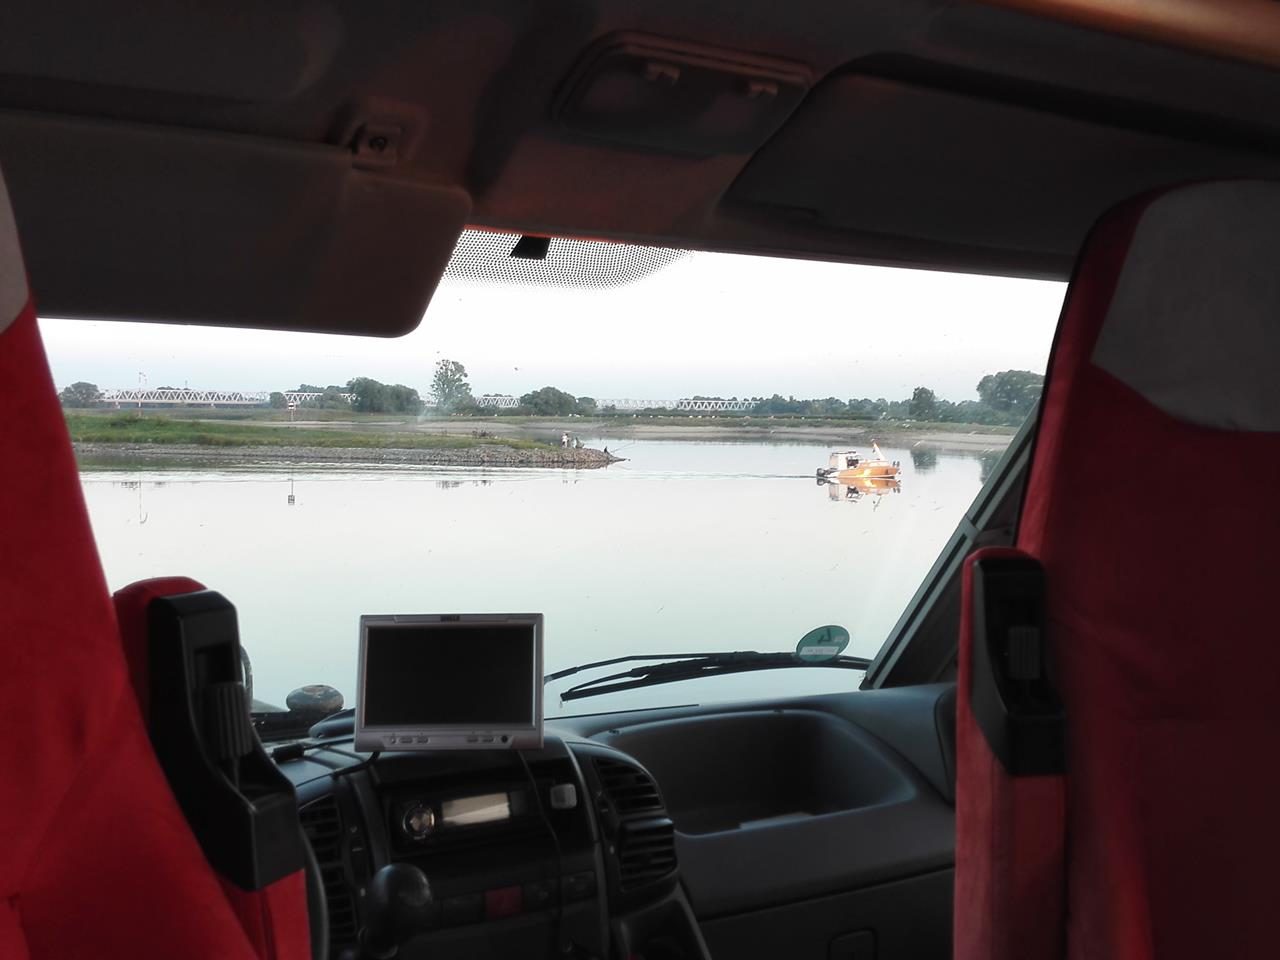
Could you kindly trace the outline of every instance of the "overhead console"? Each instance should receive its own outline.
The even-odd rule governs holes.
[[[555,117],[564,129],[623,145],[692,156],[753,152],[773,134],[801,102],[811,83],[809,69],[802,64],[638,34],[623,33],[610,36],[586,52],[566,82],[554,109]]]

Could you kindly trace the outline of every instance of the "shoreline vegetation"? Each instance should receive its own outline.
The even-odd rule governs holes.
[[[1011,427],[918,421],[867,421],[795,417],[723,416],[598,416],[594,417],[460,416],[417,417],[303,409],[292,422],[286,410],[182,408],[153,412],[67,410],[65,419],[81,464],[106,466],[142,462],[173,466],[210,464],[243,465],[267,463],[424,465],[593,469],[626,459],[604,450],[638,440],[678,440],[708,442],[794,442],[867,447],[873,439],[886,446],[978,453],[1004,450],[1016,431]],[[599,438],[603,449],[562,447],[560,436]]]

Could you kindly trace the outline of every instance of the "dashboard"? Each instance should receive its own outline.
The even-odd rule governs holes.
[[[521,751],[365,754],[351,749],[351,721],[337,718],[314,729],[315,747],[277,762],[295,787],[303,827],[315,852],[328,911],[331,957],[353,957],[372,908],[374,875],[389,864],[412,864],[428,878],[432,897],[429,922],[399,945],[404,958],[631,958],[784,957],[856,960],[950,955],[954,742],[953,687],[942,684],[736,705],[689,706],[548,721],[542,749]]]

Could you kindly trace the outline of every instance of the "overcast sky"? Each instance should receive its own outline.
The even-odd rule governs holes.
[[[58,387],[83,379],[105,388],[147,385],[280,391],[301,384],[345,383],[356,375],[408,384],[426,394],[435,362],[443,356],[465,364],[475,393],[519,393],[548,385],[599,398],[671,399],[698,394],[742,397],[777,393],[802,397],[906,397],[914,386],[927,385],[949,400],[975,399],[974,385],[985,374],[1012,368],[1043,371],[1064,290],[1064,284],[741,256],[693,254],[629,286],[604,289],[492,286],[453,280],[443,282],[417,331],[398,340],[163,325],[45,319],[40,323]]]

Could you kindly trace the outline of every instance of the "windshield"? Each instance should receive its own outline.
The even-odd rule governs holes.
[[[235,602],[259,706],[284,706],[292,690],[327,683],[355,703],[357,626],[361,614],[543,613],[547,673],[611,657],[689,651],[787,651],[816,626],[839,625],[850,634],[844,655],[872,658],[1037,397],[1063,289],[1060,284],[743,256],[671,253],[600,286],[574,285],[572,271],[535,284],[477,271],[444,280],[419,330],[399,340],[48,319],[41,324],[81,465],[84,488],[109,585],[173,573],[195,577]],[[737,672],[561,702],[557,693],[590,677],[581,674],[547,686],[547,716],[857,688],[857,670],[805,669]]]

